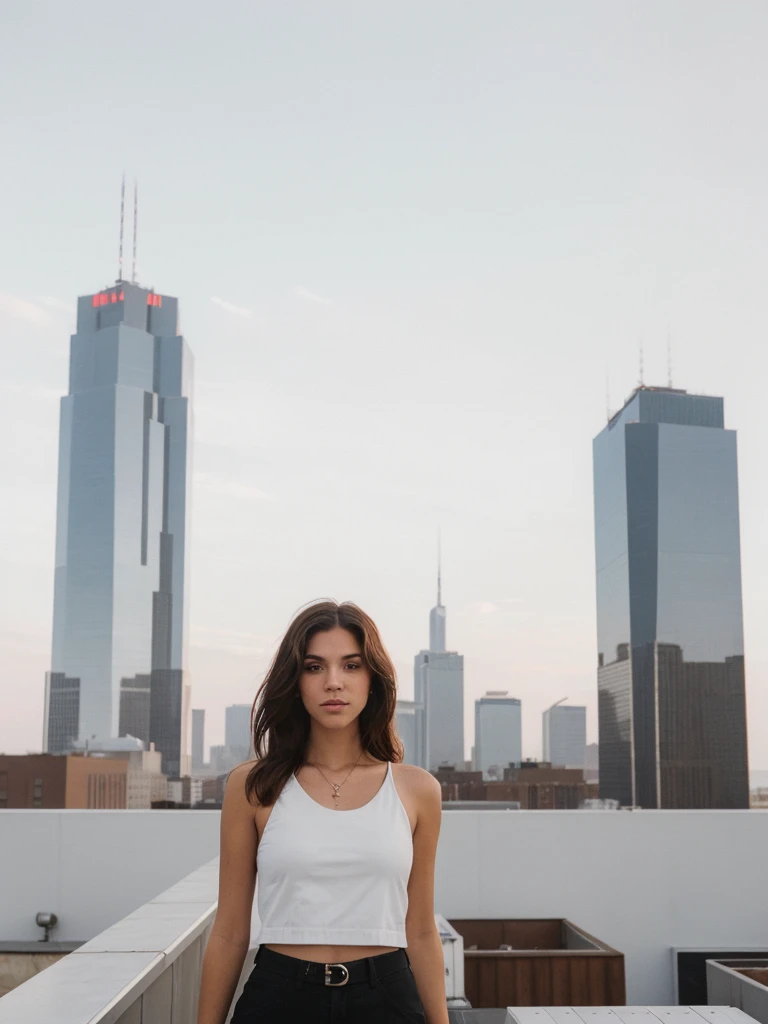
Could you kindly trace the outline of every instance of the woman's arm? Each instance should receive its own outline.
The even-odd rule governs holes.
[[[249,947],[251,916],[256,876],[256,855],[258,840],[252,806],[246,798],[244,784],[252,764],[244,764],[233,770],[227,780],[221,815],[218,907],[206,948],[202,966],[197,1024],[224,1024],[231,1004]]]
[[[440,785],[434,777],[422,769],[412,768],[412,783],[417,809],[417,821],[413,836],[413,863],[408,885],[408,909],[406,919],[407,951],[425,1012],[428,1024],[448,1024],[444,961],[441,941],[434,918],[434,872],[436,851],[439,834],[442,809]]]

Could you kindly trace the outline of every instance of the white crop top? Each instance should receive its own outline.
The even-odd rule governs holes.
[[[408,902],[407,887],[413,857],[412,834],[407,813],[394,784],[390,762],[385,779],[377,794],[362,807],[345,811],[328,808],[316,802],[302,787],[294,774],[290,776],[273,807],[257,850],[257,905],[261,926],[258,935],[258,943],[406,946],[405,921]]]

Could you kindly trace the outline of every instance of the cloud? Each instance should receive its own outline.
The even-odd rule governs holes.
[[[251,485],[243,483],[237,480],[219,477],[203,472],[195,472],[194,477],[195,485],[210,493],[257,502],[270,502],[276,500],[276,496],[270,493]]]
[[[332,305],[331,300],[300,286],[296,286],[294,289],[295,294],[299,297],[309,301],[328,306]]]
[[[240,307],[214,296],[211,301],[226,311],[236,315],[248,318],[252,317],[252,311],[244,307]]]
[[[15,319],[37,326],[49,324],[51,320],[50,315],[33,303],[4,292],[0,292],[0,313]]]
[[[69,304],[53,297],[49,297],[41,297],[40,301],[46,306],[63,311],[69,314],[75,314],[75,308]]]

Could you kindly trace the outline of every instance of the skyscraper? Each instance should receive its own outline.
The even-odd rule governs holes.
[[[183,337],[178,334],[178,300],[120,279],[114,287],[78,299],[77,332],[71,337],[69,392],[61,401],[52,658],[45,689],[44,750],[55,753],[69,751],[76,740],[132,734],[162,752],[162,771],[170,778],[189,771],[189,688],[185,681],[187,604],[185,600],[192,421],[192,355]]]
[[[446,763],[460,765],[464,760],[464,724],[463,655],[446,650],[446,611],[441,599],[441,567],[438,563],[437,605],[430,611],[430,650],[422,650],[414,658],[414,699],[416,706],[417,763],[431,771]]]
[[[594,440],[594,477],[597,586],[600,796],[647,808],[739,808],[748,806],[747,750],[736,433],[724,428],[723,399],[671,389],[639,386]]]
[[[487,779],[493,769],[497,770],[495,774],[499,779],[503,778],[503,769],[512,764],[518,765],[522,760],[522,733],[521,700],[509,697],[507,691],[488,691],[483,697],[475,701],[475,730],[474,769],[482,772]]]
[[[248,759],[252,744],[250,726],[251,704],[237,704],[225,707],[225,744],[235,765]]]
[[[403,758],[404,763],[415,765],[420,765],[417,749],[416,728],[416,718],[417,710],[415,701],[398,699],[396,703],[396,725],[398,734],[403,744],[404,749]]]
[[[193,771],[202,769],[204,764],[204,755],[205,747],[204,742],[205,720],[205,709],[192,709],[192,743],[191,758]]]
[[[584,767],[586,755],[586,706],[565,706],[561,700],[544,711],[542,717],[543,761],[559,766],[572,767]]]

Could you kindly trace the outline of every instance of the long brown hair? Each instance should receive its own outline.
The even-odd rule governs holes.
[[[245,785],[247,797],[254,795],[260,804],[267,806],[273,804],[288,779],[303,763],[310,731],[310,717],[299,697],[299,682],[309,641],[315,633],[340,627],[352,633],[360,644],[363,662],[370,671],[371,682],[368,700],[358,719],[362,750],[378,760],[402,762],[403,747],[395,729],[396,689],[396,672],[373,620],[354,603],[323,600],[311,604],[299,612],[290,624],[255,698],[251,714],[253,745],[257,760],[246,779]]]

